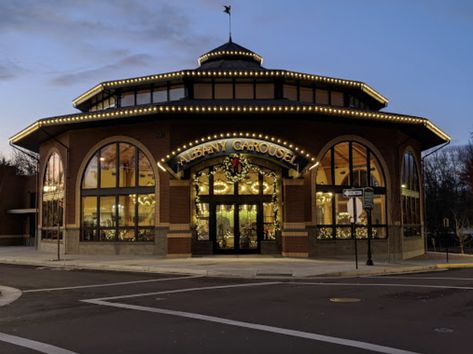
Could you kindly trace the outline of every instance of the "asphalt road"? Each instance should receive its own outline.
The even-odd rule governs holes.
[[[286,280],[272,279],[234,279],[176,276],[163,274],[104,272],[0,265],[0,285],[21,289],[24,293],[16,302],[0,308],[0,354],[45,352],[59,354],[84,353],[285,353],[391,353],[396,354],[419,353],[471,353],[473,330],[473,270],[454,270],[437,272],[363,278]]]

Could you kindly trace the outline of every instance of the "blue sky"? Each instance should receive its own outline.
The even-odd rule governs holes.
[[[428,117],[451,136],[454,144],[465,144],[473,130],[473,118],[468,106],[472,100],[473,66],[473,1],[463,0],[299,0],[235,0],[231,1],[197,0],[164,1],[156,0],[14,0],[0,0],[0,148],[0,153],[9,154],[8,138],[37,119],[75,112],[70,101],[98,82],[196,67],[199,55],[227,41],[227,15],[222,12],[224,4],[232,4],[234,41],[262,55],[268,68],[283,69],[364,81],[390,99],[387,111]]]

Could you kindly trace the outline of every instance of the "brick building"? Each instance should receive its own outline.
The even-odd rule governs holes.
[[[0,165],[0,246],[11,245],[30,245],[34,244],[36,229],[36,176],[28,176],[18,175],[17,170],[14,166],[4,165]]]
[[[242,253],[279,254],[286,256],[313,257],[352,254],[355,236],[362,251],[371,234],[374,253],[387,255],[392,259],[408,258],[424,253],[421,151],[449,141],[449,137],[426,118],[383,112],[389,101],[366,83],[263,67],[263,57],[231,41],[199,57],[197,69],[103,82],[72,101],[80,113],[40,119],[11,138],[12,144],[40,153],[40,190],[39,249],[55,248],[57,236],[62,238],[63,252],[70,253],[184,255]],[[371,213],[362,212],[355,227],[351,227],[344,189],[370,187],[374,193]]]

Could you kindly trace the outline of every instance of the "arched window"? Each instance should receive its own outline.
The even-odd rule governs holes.
[[[401,185],[402,220],[404,236],[417,236],[421,234],[420,200],[420,195],[419,176],[416,161],[411,151],[404,154],[402,166]]]
[[[376,238],[383,238],[387,236],[386,219],[386,189],[384,173],[377,157],[369,148],[357,142],[348,141],[336,144],[329,149],[322,159],[316,173],[316,212],[319,239],[349,239],[353,237],[350,226],[350,219],[347,206],[348,200],[342,196],[343,189],[351,188],[372,187],[374,191],[374,206],[371,213],[372,235]],[[363,211],[360,224],[356,225],[356,237],[365,238],[368,234],[367,226],[368,222],[368,215]]]
[[[64,175],[63,166],[59,154],[54,152],[50,156],[47,163],[43,180],[42,195],[42,239],[57,239],[58,237],[62,238],[63,215],[64,197]]]
[[[128,143],[119,142],[107,145],[98,150],[89,161],[82,178],[81,191],[81,241],[154,241],[155,209],[155,178],[150,161],[140,149]]]

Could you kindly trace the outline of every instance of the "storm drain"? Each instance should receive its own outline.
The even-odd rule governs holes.
[[[331,302],[338,303],[354,303],[359,302],[362,300],[358,298],[329,298],[330,303]]]

